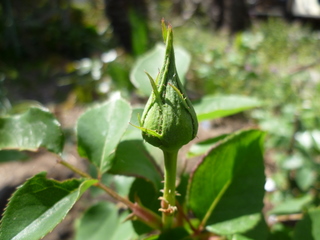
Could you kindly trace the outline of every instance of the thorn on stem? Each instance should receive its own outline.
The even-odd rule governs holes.
[[[176,206],[172,206],[170,204],[167,209],[160,208],[158,211],[165,213],[172,214],[176,212],[177,211],[177,207]]]
[[[170,203],[163,197],[159,197],[158,200],[165,201],[163,202]]]

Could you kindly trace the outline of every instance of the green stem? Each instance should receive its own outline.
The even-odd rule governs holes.
[[[63,160],[59,157],[60,158],[56,161],[59,163],[70,169],[72,171],[76,173],[85,178],[91,179],[92,177],[88,174],[82,171],[76,167]]]
[[[163,213],[162,214],[162,220],[164,228],[164,229],[168,229],[172,227],[174,216],[174,212],[176,208],[176,193],[175,189],[176,177],[177,159],[178,151],[171,152],[163,151],[164,155],[165,170],[164,183],[164,187],[162,205],[161,203]]]

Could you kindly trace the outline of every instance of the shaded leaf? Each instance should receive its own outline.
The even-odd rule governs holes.
[[[314,209],[310,210],[306,213],[304,217],[301,221],[297,223],[294,233],[294,235],[293,239],[296,240],[302,240],[300,239],[307,240],[320,240],[320,209],[318,208],[319,209]]]
[[[46,173],[39,173],[27,181],[20,187],[16,191],[11,198],[2,219],[0,229],[0,240],[7,240],[11,239],[20,240],[34,240],[40,239],[53,229],[66,215],[75,203],[83,193],[87,189],[97,181],[93,180],[79,180],[73,179],[62,182],[46,179]]]
[[[137,178],[133,183],[131,187],[129,195],[129,199],[133,202],[139,202],[145,207],[156,213],[160,214],[158,210],[160,207],[160,202],[157,198],[161,195],[160,191],[159,186],[155,185],[151,182],[141,178]],[[139,221],[133,221],[132,223],[135,230],[139,235],[142,234],[149,232],[152,230],[150,227]]]
[[[28,159],[28,155],[20,151],[14,150],[1,150],[0,153],[0,162],[6,162],[11,161],[24,160]]]
[[[261,106],[263,104],[258,100],[252,97],[238,96],[233,96],[227,95],[229,96],[207,96],[196,102],[194,102],[194,107],[199,121],[210,120],[214,119],[228,116],[250,109]]]
[[[141,238],[138,239],[140,240],[191,240],[194,238],[191,238],[188,232],[183,228],[179,227],[180,228],[175,228],[167,230],[159,235],[144,236]],[[198,239],[197,237],[194,239]]]
[[[190,235],[188,233],[185,229],[181,228],[173,228],[175,229],[171,229],[159,235],[160,236],[156,239],[158,240],[181,240],[186,239],[184,240],[191,239],[191,237],[187,237]]]
[[[268,239],[269,240],[292,240],[292,232],[293,232],[291,227],[283,225],[282,223],[277,223],[273,225],[271,229],[270,235]]]
[[[263,207],[264,185],[265,181],[262,148],[263,132],[256,130],[248,130],[238,132],[221,141],[219,145],[212,149],[207,156],[203,158],[191,176],[191,180],[189,185],[187,198],[188,206],[201,221],[206,224],[207,228],[221,234],[233,234],[247,231],[256,225],[259,220],[258,215]]]
[[[108,172],[114,174],[118,174],[122,175],[133,176],[143,178],[150,180],[157,186],[161,180],[162,182],[162,172],[159,166],[155,161],[153,156],[145,143],[142,138],[141,130],[134,127],[133,126],[129,126],[121,140],[116,150],[115,155],[113,161],[113,165]],[[130,122],[135,125],[139,125],[138,120],[138,113],[141,116],[143,109],[133,109],[132,116]],[[161,152],[162,156],[164,154]]]
[[[144,55],[139,58],[134,65],[130,75],[130,79],[134,86],[140,91],[143,96],[149,96],[152,90],[150,82],[145,72],[147,72],[155,79],[159,72],[162,65],[165,54],[165,46],[162,44],[157,44],[154,49],[151,50]],[[183,84],[184,82],[184,78],[188,70],[190,64],[191,58],[188,52],[182,48],[175,47],[175,55],[177,72],[180,79]]]
[[[109,202],[99,202],[89,208],[79,220],[76,225],[76,231],[75,240],[100,240],[104,239],[113,240],[128,240],[132,239],[135,235],[134,231],[130,222],[123,222],[124,218],[120,218],[118,214],[118,210],[115,205]],[[124,212],[121,216],[125,216]]]
[[[88,110],[78,119],[77,126],[78,149],[80,156],[87,158],[91,162],[98,167],[101,173],[103,173],[110,169],[112,165],[113,155],[118,144],[122,136],[127,128],[131,113],[131,108],[128,102],[122,99],[117,99],[92,108]]]
[[[148,152],[144,145],[142,140],[130,140],[126,141],[123,141],[118,145],[113,162],[113,166],[111,168],[108,172],[113,174],[117,174],[131,176],[139,177],[147,179],[151,181],[156,185],[162,181],[162,175],[160,170],[157,166],[151,155]]]
[[[190,176],[189,173],[182,173],[180,177],[180,181],[178,186],[177,186],[176,190],[178,194],[176,198],[178,202],[182,205],[185,205],[185,200],[187,192],[187,189],[189,181]]]
[[[22,114],[18,115],[8,116],[0,118],[0,149],[16,149],[22,151],[22,150],[37,151],[40,147],[44,147],[49,151],[59,154],[61,154],[63,148],[64,138],[59,123],[53,115],[53,114],[44,109],[36,108],[31,108]]]

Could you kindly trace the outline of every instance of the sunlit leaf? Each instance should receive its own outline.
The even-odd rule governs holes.
[[[262,240],[266,240],[270,238],[268,238],[270,233],[269,231],[269,227],[266,222],[261,212],[260,216],[260,220],[253,228],[249,230],[244,233],[238,234],[234,234],[236,235],[247,238],[248,239],[255,240],[257,239]],[[233,237],[232,240],[234,240]]]
[[[0,231],[0,239],[5,240],[13,239],[16,240],[36,240],[40,239],[53,229],[66,215],[75,203],[83,193],[87,189],[97,181],[95,180],[79,180],[73,179],[62,182],[46,179],[46,173],[39,173],[24,183],[11,197],[1,222]]]
[[[31,108],[22,114],[10,116],[0,117],[0,149],[13,149],[22,150],[37,151],[41,147],[45,148],[49,151],[59,154],[62,152],[64,140],[64,137],[60,127],[59,123],[53,115],[53,114],[44,109],[36,108]]]
[[[154,49],[148,52],[144,55],[139,58],[133,67],[130,75],[130,79],[134,86],[138,89],[141,94],[145,96],[149,96],[151,92],[152,88],[149,80],[145,72],[147,72],[155,79],[159,72],[162,66],[165,53],[165,46],[162,44],[157,44]],[[181,82],[184,83],[184,78],[188,70],[190,64],[191,58],[188,52],[182,48],[175,47],[175,54],[176,66],[179,77]]]
[[[102,173],[106,172],[112,165],[113,156],[116,148],[121,138],[128,126],[131,114],[131,108],[128,102],[122,99],[117,99],[97,106],[86,111],[79,119],[77,123],[78,150],[80,155],[86,158],[96,166],[100,171]]]
[[[296,213],[301,212],[306,205],[310,204],[313,200],[313,196],[309,194],[306,195],[298,198],[296,198],[290,199],[283,202],[278,205],[268,212],[270,214],[285,214]]]
[[[199,121],[210,120],[223,117],[228,116],[250,109],[261,106],[262,105],[261,101],[251,97],[239,96],[207,96],[194,103],[194,107]]]
[[[187,197],[188,206],[201,221],[206,224],[208,230],[221,234],[231,234],[244,232],[254,227],[260,219],[259,214],[263,206],[264,186],[265,180],[262,148],[263,132],[256,130],[246,130],[234,134],[223,140],[204,157],[192,174]]]

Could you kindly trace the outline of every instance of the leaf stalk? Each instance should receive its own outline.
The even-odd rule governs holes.
[[[134,216],[136,217],[147,225],[154,229],[162,229],[162,224],[161,219],[157,214],[146,208],[142,206],[137,203],[134,203],[116,193],[115,191],[101,183],[100,181],[93,185],[103,190],[114,199],[124,204],[129,208],[132,210]],[[58,162],[68,168],[72,171],[76,173],[85,178],[92,179],[93,179],[90,175],[86,173],[69,163],[60,158],[59,157]]]

